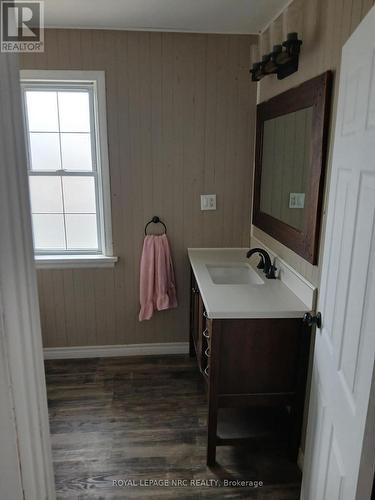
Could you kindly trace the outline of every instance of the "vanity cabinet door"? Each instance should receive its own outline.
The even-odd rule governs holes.
[[[297,391],[301,359],[304,345],[309,343],[309,334],[305,330],[300,319],[284,319],[275,319],[222,320],[221,324],[219,389],[221,394],[265,394],[280,397],[284,396],[289,397]],[[304,359],[303,364],[307,364]]]

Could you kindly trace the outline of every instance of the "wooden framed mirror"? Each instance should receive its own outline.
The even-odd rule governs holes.
[[[311,263],[316,265],[318,258],[319,239],[327,146],[332,78],[332,72],[326,72],[257,106],[257,120],[253,211],[253,224],[285,245]]]

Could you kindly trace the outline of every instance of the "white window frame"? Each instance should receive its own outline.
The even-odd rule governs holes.
[[[98,233],[101,248],[100,253],[86,252],[41,252],[35,255],[36,266],[41,268],[112,267],[118,259],[113,256],[112,227],[111,220],[111,201],[108,154],[106,109],[105,71],[51,70],[21,70],[20,74],[23,100],[25,90],[32,85],[44,85],[52,89],[55,84],[70,85],[91,85],[93,89],[94,128],[96,147],[95,161],[97,172],[97,186],[96,190],[98,197],[97,203],[99,224]],[[29,147],[26,152],[29,156]],[[25,132],[27,130],[25,122]]]

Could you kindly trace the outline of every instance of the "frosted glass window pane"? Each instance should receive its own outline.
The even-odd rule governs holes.
[[[90,177],[63,177],[63,183],[64,205],[66,213],[96,213],[95,186],[94,178]]]
[[[31,209],[32,213],[63,213],[62,197],[62,193],[60,177],[34,176],[29,177],[30,183],[30,187]]]
[[[65,218],[67,241],[67,247],[71,250],[98,250],[98,242],[97,229],[96,216],[87,214],[81,215],[66,214]]]
[[[91,141],[90,134],[75,134],[65,133],[61,135],[62,161],[64,170],[83,171],[92,171]]]
[[[31,170],[57,170],[61,169],[60,156],[59,136],[58,133],[30,133],[30,140],[31,164]]]
[[[60,126],[60,131],[65,132],[90,132],[90,119],[89,96],[88,92],[81,91],[71,92],[58,92]]]
[[[28,122],[29,131],[34,131],[41,132],[39,131],[58,132],[57,92],[47,91],[26,91],[26,98]]]
[[[37,250],[66,250],[65,242],[64,223],[62,214],[32,214],[34,245]]]

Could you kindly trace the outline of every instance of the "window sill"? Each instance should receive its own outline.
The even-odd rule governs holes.
[[[100,255],[47,255],[49,256],[39,255],[35,257],[35,264],[37,269],[44,269],[89,268],[112,268],[118,260],[118,257],[112,257]]]

